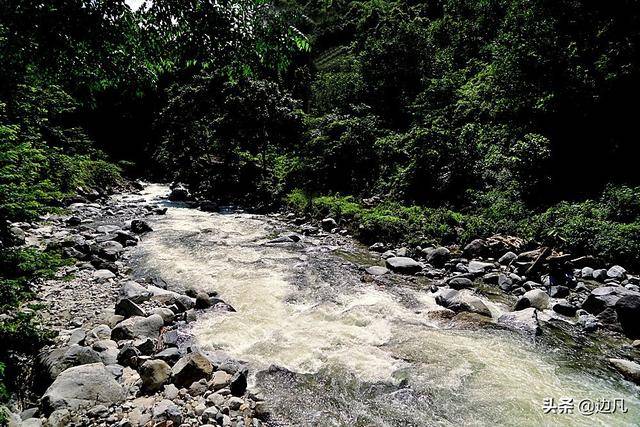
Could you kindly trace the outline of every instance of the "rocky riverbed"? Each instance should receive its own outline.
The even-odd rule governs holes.
[[[167,186],[149,185],[136,194],[119,195],[100,203],[80,203],[70,206],[70,215],[54,216],[39,224],[15,224],[26,233],[27,244],[59,246],[77,263],[60,271],[60,279],[48,281],[37,288],[45,324],[58,333],[55,344],[43,351],[40,363],[43,386],[40,399],[32,407],[16,408],[12,425],[77,425],[160,426],[235,425],[513,425],[636,425],[640,419],[638,347],[638,278],[619,266],[598,266],[589,260],[526,245],[518,239],[504,236],[475,241],[464,248],[425,247],[393,248],[381,242],[366,249],[349,237],[345,227],[329,217],[318,224],[290,215],[255,216],[231,208],[187,203],[188,191],[177,187],[171,194]],[[626,412],[583,414],[544,413],[545,400],[565,398],[580,400],[624,399]]]

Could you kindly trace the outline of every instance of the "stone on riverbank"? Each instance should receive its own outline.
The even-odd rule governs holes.
[[[395,272],[405,274],[413,274],[423,269],[422,267],[418,262],[411,258],[407,257],[391,257],[386,260],[386,264],[389,269]]]
[[[47,390],[40,401],[43,411],[48,414],[57,409],[67,409],[74,410],[80,407],[92,407],[98,404],[110,405],[125,400],[125,394],[123,389],[105,367],[103,363],[94,363],[70,368],[61,373]]]

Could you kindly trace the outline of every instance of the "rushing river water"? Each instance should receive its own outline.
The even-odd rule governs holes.
[[[256,387],[262,391],[281,425],[481,425],[639,425],[640,419],[638,388],[611,375],[589,373],[562,349],[536,344],[517,334],[492,328],[444,329],[432,314],[439,310],[429,292],[414,287],[384,286],[360,281],[360,272],[331,248],[309,239],[295,245],[264,245],[283,226],[266,217],[243,214],[213,214],[165,202],[169,209],[166,215],[153,220],[154,232],[146,236],[136,255],[140,270],[163,278],[171,287],[215,290],[236,309],[235,313],[212,312],[202,315],[193,328],[198,345],[206,350],[220,350],[249,363]],[[582,399],[625,399],[627,413],[580,415],[576,404]],[[549,399],[574,398],[574,414],[544,414],[543,401]],[[148,199],[157,201],[169,192],[165,186],[151,185],[143,192]]]

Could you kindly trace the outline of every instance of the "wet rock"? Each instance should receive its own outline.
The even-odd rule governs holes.
[[[640,294],[635,294],[622,295],[615,304],[615,310],[617,315],[617,319],[620,323],[625,334],[630,338],[640,338]]]
[[[211,388],[215,391],[229,386],[231,382],[232,377],[233,376],[224,371],[220,370],[214,373],[210,382]]]
[[[146,315],[145,311],[139,306],[131,300],[124,298],[126,299],[120,299],[117,303],[115,307],[115,314],[125,316],[123,317],[127,318],[135,316],[141,317],[145,317]]]
[[[180,351],[174,347],[170,347],[156,354],[154,357],[158,359],[163,360],[168,363],[173,364],[179,360],[181,356]]]
[[[552,308],[556,313],[566,316],[571,317],[575,316],[577,309],[577,307],[569,303],[565,300],[560,300],[554,304]]]
[[[169,200],[174,201],[182,202],[187,200],[189,197],[189,191],[185,188],[181,186],[180,186],[173,188],[169,196]]]
[[[570,290],[568,287],[559,285],[560,286],[551,286],[549,290],[549,296],[553,298],[564,298],[568,296],[570,292]]]
[[[449,309],[456,313],[465,312],[470,312],[479,314],[484,316],[491,317],[491,312],[481,299],[477,297],[451,289],[443,289],[435,299],[437,304]]]
[[[513,279],[510,277],[504,274],[499,274],[498,279],[498,287],[505,292],[509,292],[513,287]]]
[[[149,300],[153,294],[145,288],[145,287],[134,281],[126,281],[123,285],[119,294],[124,298],[128,299],[133,302],[139,304]]]
[[[411,258],[407,257],[391,257],[386,260],[386,264],[389,269],[395,272],[405,274],[413,274],[421,270],[422,266],[417,262]]]
[[[322,229],[326,231],[330,231],[338,227],[338,225],[334,218],[326,218],[321,221],[321,225]]]
[[[476,274],[482,274],[487,272],[493,269],[494,267],[495,266],[491,263],[487,263],[478,261],[471,261],[468,265],[468,269],[469,273]]]
[[[448,286],[455,290],[466,289],[470,288],[473,286],[473,282],[469,279],[464,277],[454,277],[447,282]]]
[[[130,229],[131,228],[132,233],[141,234],[153,231],[152,227],[145,221],[140,219],[135,219],[131,221]]]
[[[549,295],[541,289],[533,289],[528,291],[522,296],[520,298],[516,304],[515,310],[522,310],[531,307],[541,310],[548,308],[549,302]]]
[[[587,332],[592,332],[596,330],[601,326],[598,320],[594,315],[590,314],[583,310],[577,310],[578,318],[578,322],[583,328]]]
[[[613,266],[607,270],[607,277],[610,278],[621,281],[625,279],[626,277],[626,270],[622,267],[618,265]]]
[[[587,298],[582,305],[583,309],[592,314],[597,315],[606,309],[615,307],[616,302],[624,295],[638,295],[632,291],[630,291],[623,287],[617,286],[602,286],[592,290]]]
[[[76,216],[71,216],[65,221],[67,225],[71,226],[75,226],[79,225],[82,221],[80,217]]]
[[[103,258],[112,261],[116,261],[124,250],[123,246],[119,243],[115,241],[106,241],[98,244],[98,252],[99,256]]]
[[[532,307],[521,310],[503,314],[498,319],[498,324],[507,328],[530,335],[539,335],[541,332],[536,309]]]
[[[449,249],[442,247],[438,247],[432,249],[425,253],[427,262],[435,267],[441,267],[450,259],[451,255]]]
[[[76,366],[101,362],[102,360],[99,354],[91,348],[78,345],[70,345],[72,346],[54,349],[41,356],[41,363],[51,379],[54,379],[67,369]]]
[[[198,309],[206,309],[211,307],[212,305],[211,299],[207,293],[203,292],[199,292],[196,297],[195,302],[195,308]]]
[[[242,396],[246,392],[247,386],[247,373],[244,369],[238,371],[232,376],[229,387],[232,395],[235,396]]]
[[[154,360],[148,360],[141,365],[139,369],[139,372],[144,388],[149,391],[156,391],[161,389],[163,385],[169,381],[171,374],[171,368],[165,361],[156,359]]]
[[[198,352],[194,352],[183,357],[173,366],[172,371],[173,383],[179,387],[189,387],[192,383],[201,379],[209,377],[213,371],[213,365],[206,356]]]
[[[111,405],[125,400],[125,393],[123,389],[108,371],[102,363],[95,363],[70,368],[61,373],[46,391],[41,400],[41,404],[45,413],[50,413],[55,410],[62,409],[76,410],[80,407],[90,407],[100,404]]]
[[[115,326],[111,335],[114,341],[141,338],[149,337],[150,338],[158,338],[160,329],[164,325],[164,321],[161,316],[156,314],[146,317],[142,317],[136,316],[126,319]]]
[[[593,277],[594,269],[590,267],[583,267],[580,272],[580,277],[584,279],[592,279]]]
[[[499,258],[498,262],[503,265],[508,265],[516,259],[517,259],[517,255],[513,252],[509,251],[510,252],[507,252]]]
[[[380,242],[377,242],[367,248],[370,250],[370,251],[382,253],[383,252],[386,250],[386,246],[384,243]]]
[[[466,245],[463,250],[463,256],[470,258],[482,256],[486,253],[487,249],[487,243],[482,239],[475,239]]]
[[[592,276],[594,280],[600,281],[603,282],[606,278],[607,280],[607,270],[603,269],[597,269],[592,272]]]
[[[372,267],[368,267],[365,271],[369,274],[373,276],[380,276],[388,273],[389,269],[385,267],[379,266],[370,266]]]
[[[623,375],[626,379],[634,382],[640,385],[640,364],[629,360],[612,358],[608,360],[614,368]]]

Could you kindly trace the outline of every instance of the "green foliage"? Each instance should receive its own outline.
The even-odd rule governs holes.
[[[294,189],[289,193],[285,195],[284,202],[287,208],[292,211],[299,213],[305,213],[310,206],[311,200],[307,194],[303,190],[299,189]]]

